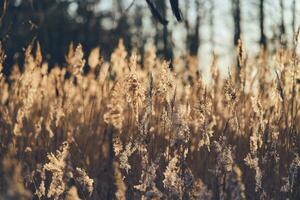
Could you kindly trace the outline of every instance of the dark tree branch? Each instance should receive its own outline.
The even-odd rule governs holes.
[[[146,0],[147,3],[150,9],[152,14],[161,24],[166,25],[168,24],[168,21],[163,17],[162,16],[155,7],[153,3],[152,4],[151,0]]]
[[[136,0],[132,0],[131,4],[125,9],[125,12],[129,11],[130,8],[134,5],[135,1]]]
[[[170,4],[171,4],[172,11],[178,21],[182,21],[183,20],[181,10],[179,9],[179,5],[178,0],[170,0]]]

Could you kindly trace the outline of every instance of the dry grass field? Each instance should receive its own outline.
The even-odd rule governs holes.
[[[256,58],[249,58],[241,42],[237,53],[240,66],[239,70],[232,69],[225,78],[220,77],[217,58],[212,57],[210,81],[204,82],[201,71],[197,71],[197,59],[190,56],[174,59],[173,70],[169,70],[169,63],[156,57],[155,48],[149,46],[144,57],[144,66],[140,65],[140,52],[127,53],[121,41],[111,56],[110,62],[102,59],[100,49],[96,48],[88,55],[83,51],[81,45],[71,45],[67,54],[65,66],[56,66],[50,70],[38,43],[31,44],[25,51],[25,61],[23,65],[15,65],[10,75],[6,76],[1,72],[6,53],[1,49],[0,53],[0,199],[53,199],[57,200],[100,199],[189,199],[194,200],[220,199],[225,200],[260,199],[300,199],[300,67],[299,58],[296,53],[297,39],[295,39],[293,49],[278,48],[274,56],[269,56],[263,52]]]

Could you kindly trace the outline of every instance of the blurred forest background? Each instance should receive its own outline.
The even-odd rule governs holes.
[[[292,41],[292,36],[299,24],[299,12],[300,2],[296,0],[186,0],[179,1],[184,20],[180,24],[173,15],[168,0],[151,0],[161,15],[165,17],[169,23],[165,25],[160,24],[152,15],[145,0],[0,0],[0,38],[7,54],[5,66],[11,66],[15,62],[22,62],[24,49],[34,38],[40,42],[45,59],[52,65],[64,63],[68,45],[72,42],[83,44],[85,52],[89,52],[93,47],[100,46],[102,55],[106,60],[117,45],[119,38],[123,38],[126,47],[129,52],[135,49],[142,54],[149,43],[156,45],[158,55],[172,61],[175,55],[184,56],[188,55],[199,56],[200,63],[204,66],[209,62],[213,51],[222,61],[221,68],[226,69],[234,60],[233,53],[240,37],[242,37],[248,53],[257,55],[262,47],[271,54],[278,46],[289,47]],[[5,67],[5,74],[9,73],[9,67]]]

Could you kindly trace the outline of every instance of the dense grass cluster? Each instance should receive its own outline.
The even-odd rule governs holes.
[[[169,63],[156,58],[155,47],[149,47],[143,58],[143,65],[140,64],[141,56],[137,53],[128,54],[121,41],[108,62],[101,59],[99,48],[94,49],[88,56],[84,55],[81,45],[75,47],[71,45],[66,58],[66,66],[57,66],[50,70],[44,60],[38,44],[29,46],[25,52],[24,66],[14,65],[10,77],[0,74],[0,199],[66,199],[70,200],[87,199],[196,199],[200,200],[213,199],[300,199],[300,131],[300,67],[296,50],[297,39],[292,49],[279,49],[272,58],[263,51],[257,59],[248,58],[240,42],[237,54],[240,68],[230,72],[226,78],[221,78],[215,56],[212,60],[210,81],[206,84],[197,68],[197,61],[194,57],[175,58],[173,71],[169,69]],[[0,72],[6,54],[0,50]]]

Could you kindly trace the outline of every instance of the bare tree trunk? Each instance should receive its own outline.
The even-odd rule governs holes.
[[[186,0],[185,5],[185,10],[184,23],[186,31],[186,52],[189,53],[190,39],[190,34],[191,34],[189,21],[188,18],[188,14],[190,7],[190,0]]]
[[[283,0],[279,0],[280,6],[281,23],[280,26],[280,41],[285,48],[287,46],[286,35],[286,31],[284,17],[284,4]]]
[[[241,37],[241,7],[240,0],[232,0],[232,13],[234,24],[234,36],[233,41],[235,49],[237,49],[239,44],[239,41]],[[239,82],[240,79],[240,71],[242,63],[240,63],[240,60],[238,55],[237,54],[236,61],[236,65],[237,69],[236,78]]]
[[[164,47],[163,45],[164,50],[163,50],[165,58],[168,58],[168,31],[167,24],[164,24],[163,27],[163,41]],[[166,17],[167,10],[166,1],[167,0],[162,0],[161,2],[161,6],[162,12],[164,17]]]
[[[169,54],[168,41],[169,37],[167,25],[164,25],[163,28],[163,43],[164,47],[163,45],[164,50],[162,51],[164,51],[164,55],[166,59],[169,59]]]
[[[201,22],[200,7],[200,0],[196,0],[196,14],[197,12],[196,19],[196,23],[194,27],[192,29],[187,18],[187,16],[186,14],[185,21],[185,26],[187,33],[186,43],[187,45],[187,52],[192,55],[197,57],[200,44],[200,34],[199,30]],[[187,1],[186,4],[186,13],[188,13],[189,5],[189,1]]]
[[[259,5],[259,17],[260,33],[260,39],[259,44],[262,46],[263,50],[267,50],[267,41],[264,28],[265,20],[264,5],[265,1],[264,0],[260,0]]]
[[[294,34],[296,31],[296,8],[297,4],[296,6],[296,0],[293,0],[292,5],[292,29]]]
[[[209,15],[210,15],[209,18],[210,36],[209,40],[211,45],[211,53],[213,53],[215,48],[215,40],[214,42],[215,34],[214,27],[215,17],[214,19],[215,4],[214,0],[210,0]]]
[[[236,47],[238,46],[238,42],[240,38],[241,34],[241,7],[240,0],[232,0],[232,12],[234,23],[234,46]]]
[[[173,51],[172,47],[170,43],[170,38],[171,36],[168,30],[168,28],[167,24],[164,24],[163,27],[163,53],[166,60],[170,61],[170,67],[172,70],[173,66]],[[161,0],[161,3],[160,1],[163,16],[167,16],[167,9],[166,0]]]
[[[192,55],[197,56],[198,54],[198,52],[200,44],[200,37],[199,32],[201,16],[200,15],[200,4],[199,0],[197,0],[196,3],[196,11],[197,15],[196,19],[196,23],[193,36],[192,35],[192,39],[190,47],[190,51]]]

